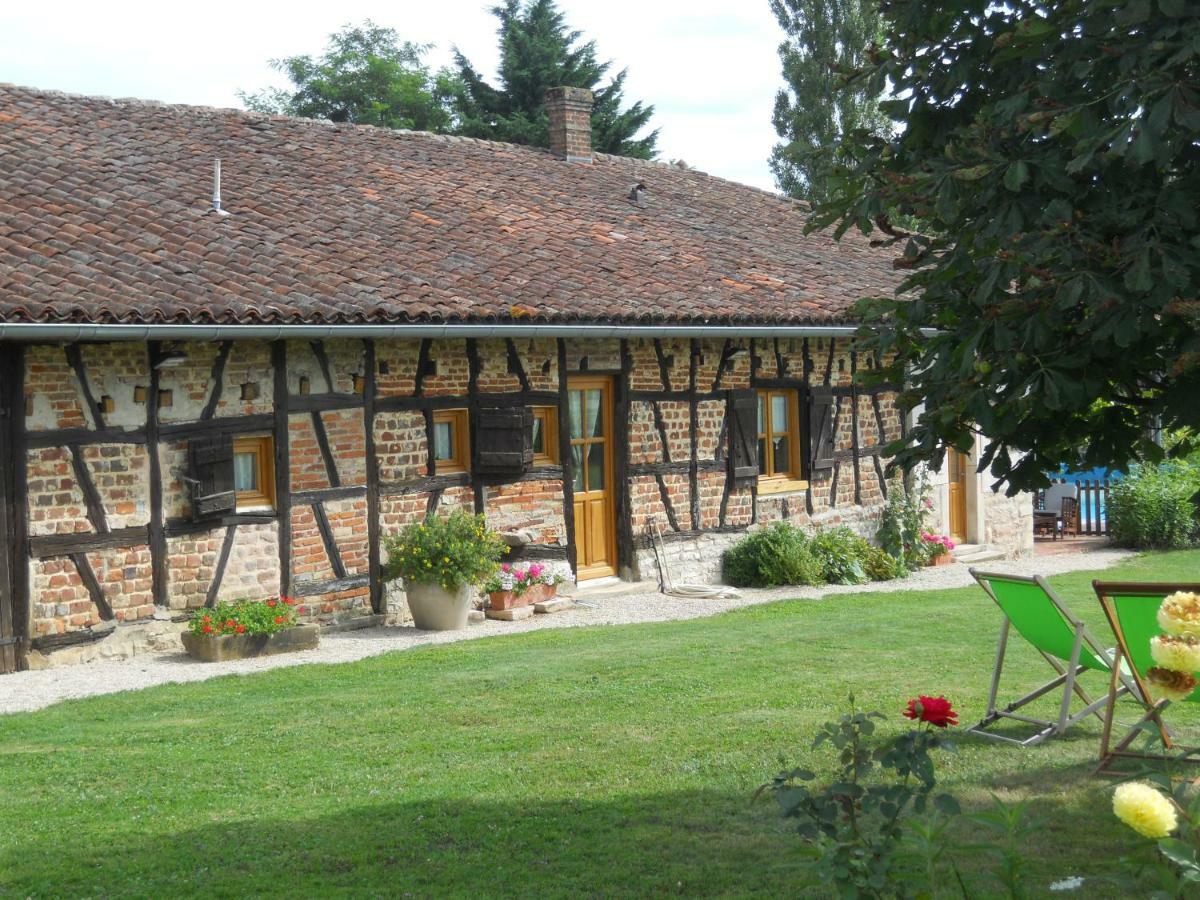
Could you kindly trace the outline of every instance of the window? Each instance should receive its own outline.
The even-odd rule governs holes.
[[[273,439],[269,436],[237,437],[234,442],[233,465],[233,478],[236,495],[236,506],[238,511],[267,508],[275,508],[274,455]]]
[[[532,407],[532,439],[533,465],[553,465],[559,463],[559,442],[557,409],[553,407]]]
[[[799,453],[798,396],[796,391],[788,390],[759,390],[758,403],[758,441],[760,478],[770,480],[798,480],[800,476]]]
[[[433,434],[435,469],[436,474],[444,474],[468,471],[469,447],[468,412],[463,409],[435,411],[433,418]]]

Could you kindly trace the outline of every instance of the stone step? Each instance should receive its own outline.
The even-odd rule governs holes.
[[[973,553],[966,555],[961,555],[956,552],[955,557],[958,562],[970,565],[1004,558],[1005,554],[1001,551],[987,549],[985,548]]]
[[[568,610],[574,606],[574,601],[566,597],[562,598],[556,598],[535,603],[533,607],[534,612],[540,614],[549,614]]]
[[[952,553],[957,557],[969,555],[989,549],[986,545],[965,543],[961,543],[956,545]]]
[[[508,609],[496,610],[490,609],[486,610],[486,618],[503,621],[518,621],[534,616],[534,606],[521,606]]]

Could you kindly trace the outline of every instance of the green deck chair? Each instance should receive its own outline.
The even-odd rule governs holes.
[[[998,606],[1004,615],[985,717],[967,730],[983,736],[1031,747],[1055,735],[1062,735],[1071,726],[1089,715],[1095,715],[1103,721],[1100,711],[1116,698],[1110,694],[1093,700],[1078,683],[1078,676],[1088,670],[1113,673],[1113,652],[1101,647],[1084,623],[1076,617],[1042,577],[981,572],[971,568],[970,573]],[[1010,631],[1012,627],[1039,652],[1055,671],[1057,676],[1030,693],[1001,708],[997,708],[997,697]],[[1047,721],[1016,712],[1029,703],[1060,688],[1062,693],[1057,720]],[[989,727],[1006,718],[1032,725],[1037,729],[1030,737],[1018,738],[988,732]],[[1136,690],[1137,686],[1121,673],[1118,693]],[[1072,714],[1071,708],[1073,695],[1077,695],[1085,706]]]
[[[1168,758],[1168,754],[1132,751],[1129,747],[1139,735],[1144,733],[1146,723],[1153,722],[1161,735],[1164,747],[1178,754],[1186,750],[1175,743],[1161,716],[1171,700],[1153,700],[1153,688],[1147,688],[1145,671],[1154,665],[1149,646],[1150,638],[1163,632],[1157,622],[1157,612],[1162,601],[1167,595],[1180,591],[1200,593],[1200,583],[1149,583],[1093,581],[1093,586],[1116,638],[1116,654],[1122,670],[1129,672],[1136,684],[1137,691],[1132,693],[1143,705],[1145,713],[1116,744],[1112,744],[1113,709],[1111,704],[1106,714],[1101,741],[1099,774],[1124,774],[1113,770],[1113,764],[1120,759],[1160,760]],[[1183,702],[1200,702],[1199,689]],[[1109,697],[1115,696],[1115,679],[1110,679]]]

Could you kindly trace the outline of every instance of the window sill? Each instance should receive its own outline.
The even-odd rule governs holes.
[[[276,509],[273,505],[267,504],[237,504],[235,511],[238,514],[275,513]]]
[[[789,479],[770,479],[758,481],[757,491],[759,496],[768,496],[801,493],[807,490],[809,486],[809,481]]]

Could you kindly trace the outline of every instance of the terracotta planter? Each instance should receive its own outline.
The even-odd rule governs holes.
[[[312,624],[294,626],[270,635],[231,634],[214,636],[194,634],[185,630],[181,635],[184,648],[191,657],[204,662],[216,662],[264,656],[313,649],[319,645],[319,626]]]
[[[500,591],[488,593],[490,609],[503,610],[526,606],[545,601],[557,595],[557,586],[544,584],[537,584],[520,593],[513,591]]]
[[[929,567],[942,566],[948,565],[954,562],[954,558],[952,553],[948,552],[933,557],[925,564]]]
[[[455,592],[447,591],[440,584],[420,583],[405,581],[406,596],[415,627],[425,630],[458,630],[466,627],[476,588],[470,585],[464,585]]]
[[[514,591],[496,591],[488,594],[490,608],[496,610],[506,610],[529,605],[528,592],[518,594]]]

